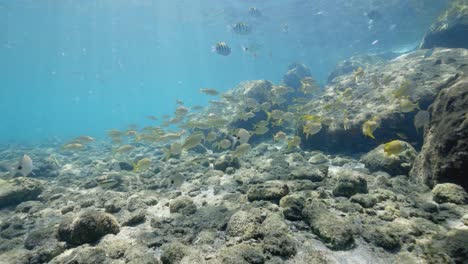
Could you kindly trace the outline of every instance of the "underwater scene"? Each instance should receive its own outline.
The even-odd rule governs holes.
[[[50,0],[0,0],[0,231],[0,264],[52,263],[57,264],[291,264],[468,263],[468,0]]]

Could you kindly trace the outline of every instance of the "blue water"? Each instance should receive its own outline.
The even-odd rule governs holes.
[[[279,82],[291,62],[301,62],[309,66],[315,78],[323,85],[337,62],[356,54],[385,52],[416,44],[447,2],[442,0],[410,1],[328,0],[314,1],[296,0],[270,1],[168,0],[160,1],[140,0],[136,1],[110,0],[90,1],[64,0],[0,0],[0,143],[30,143],[56,138],[65,139],[83,134],[100,137],[110,128],[124,128],[130,124],[147,125],[153,123],[146,116],[174,113],[176,99],[183,100],[187,106],[205,105],[210,98],[198,92],[200,88],[208,87],[226,91],[244,80],[263,79]],[[254,32],[246,36],[239,36],[229,31],[228,26],[241,21],[251,23]],[[224,57],[211,52],[211,46],[220,41],[225,41],[232,47],[232,55]],[[364,12],[375,9],[382,13],[382,18],[370,23]],[[260,45],[256,56],[242,50],[241,45]],[[258,18],[249,17],[248,11],[254,5],[264,14]]]

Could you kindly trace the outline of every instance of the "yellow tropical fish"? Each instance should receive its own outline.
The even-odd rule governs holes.
[[[375,139],[373,133],[379,125],[377,117],[373,117],[372,119],[368,120],[364,123],[362,127],[362,131],[364,135],[369,137],[373,139]]]
[[[388,155],[397,155],[402,152],[406,149],[406,145],[401,141],[397,140],[394,140],[385,144],[384,145],[384,152]]]
[[[414,103],[408,99],[406,98],[404,98],[400,100],[400,108],[401,112],[406,113],[408,113],[414,111],[415,109],[419,109],[419,107],[418,103]]]
[[[288,150],[292,148],[294,148],[299,147],[301,142],[301,138],[299,136],[295,136],[293,137],[288,139],[287,143],[288,145]]]
[[[142,158],[144,159],[140,159],[136,164],[134,162],[133,166],[134,168],[133,170],[134,172],[147,170],[150,166],[151,164],[151,160],[148,158]]]

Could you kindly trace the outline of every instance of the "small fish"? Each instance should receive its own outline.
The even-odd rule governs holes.
[[[418,103],[414,103],[408,99],[406,98],[404,98],[400,100],[400,111],[404,113],[407,113],[412,112],[416,109],[419,109],[419,107]]]
[[[215,147],[218,147],[216,148],[224,150],[230,148],[232,143],[231,142],[229,139],[224,139],[220,141],[216,143],[215,142]]]
[[[205,141],[210,142],[212,142],[216,140],[217,134],[216,132],[212,131],[210,131],[205,138]]]
[[[377,127],[379,127],[378,119],[377,117],[373,117],[372,119],[365,121],[362,127],[362,131],[364,135],[373,139],[375,139],[375,137],[373,134]]]
[[[175,142],[171,144],[169,149],[167,148],[163,148],[163,151],[165,155],[164,160],[168,160],[172,156],[176,156],[180,154],[181,154],[182,150],[182,144],[178,143],[179,142]]]
[[[317,92],[320,88],[317,84],[315,80],[311,77],[306,77],[301,80],[301,85],[300,89],[302,93],[307,94],[312,94]]]
[[[122,146],[114,150],[115,153],[124,153],[132,151],[132,150],[136,148],[135,147],[131,145],[126,145]]]
[[[197,134],[193,134],[186,138],[186,139],[183,145],[182,146],[183,149],[187,149],[188,150],[195,147],[201,143],[204,138],[204,135],[201,133],[195,133]]]
[[[203,106],[197,105],[196,105],[192,107],[192,110],[196,110],[196,111],[204,109],[203,108]]]
[[[281,26],[281,28],[282,32],[286,33],[289,32],[290,28],[289,29],[289,24],[287,23],[283,23]]]
[[[175,115],[179,117],[182,117],[188,114],[189,110],[188,108],[181,105],[182,106],[177,107],[176,112],[175,110]]]
[[[247,154],[251,149],[251,145],[247,143],[244,143],[240,145],[233,151],[233,155],[236,156],[241,156]]]
[[[63,149],[66,150],[81,150],[85,149],[85,146],[83,144],[79,143],[70,143],[65,145],[61,148]]]
[[[388,155],[397,155],[402,152],[406,149],[406,145],[401,141],[397,140],[394,140],[385,144],[384,145],[384,152]]]
[[[152,115],[148,116],[148,119],[155,121],[159,120],[158,119],[156,116]]]
[[[73,140],[75,142],[83,143],[87,143],[95,141],[95,139],[89,136],[87,136],[83,135],[78,137]]]
[[[177,106],[178,105],[184,105],[184,102],[182,100],[178,99],[176,101]]]
[[[151,160],[148,158],[142,158],[144,159],[140,159],[136,164],[133,164],[134,169],[133,170],[134,172],[147,170],[150,166],[151,164]]]
[[[362,67],[358,67],[357,69],[353,71],[353,75],[356,83],[359,79],[363,77],[365,73],[363,68]]]
[[[238,34],[242,35],[246,35],[251,33],[252,29],[250,25],[246,23],[242,22],[239,22],[235,24],[231,27],[232,31]]]
[[[266,134],[269,130],[269,128],[265,126],[260,126],[256,128],[255,129],[253,132],[253,134],[257,135],[261,135]]]
[[[215,96],[219,95],[219,92],[215,89],[207,88],[203,88],[199,90],[201,91],[200,92],[208,95]]]
[[[287,143],[288,147],[288,150],[290,150],[290,149],[299,147],[301,143],[301,138],[299,136],[295,136],[293,137],[288,139]]]
[[[280,131],[278,132],[273,136],[273,140],[277,142],[277,141],[281,141],[285,139],[286,137],[286,133],[282,132],[284,131]]]
[[[304,124],[303,129],[303,133],[306,137],[307,140],[309,136],[317,134],[322,128],[321,122],[318,122],[308,121]]]
[[[107,131],[107,135],[112,138],[118,137],[122,136],[122,132],[118,130],[115,129]]]
[[[257,18],[262,16],[262,14],[260,10],[255,7],[251,7],[249,10],[249,15],[253,17],[256,17]]]
[[[18,165],[16,165],[10,173],[11,177],[15,177],[18,173],[22,175],[21,176],[25,177],[32,173],[33,167],[33,163],[31,158],[27,155],[23,155],[23,157],[19,160]]]
[[[374,40],[371,44],[371,45],[375,45],[379,43],[379,40]]]
[[[137,130],[130,129],[126,131],[125,134],[127,136],[135,136],[139,133],[138,132]]]
[[[231,48],[224,42],[219,42],[212,48],[212,52],[214,52],[220,55],[227,56],[231,54]]]
[[[240,128],[237,133],[237,138],[241,145],[242,144],[247,143],[249,140],[251,136],[249,132],[249,131],[245,130],[247,129]]]

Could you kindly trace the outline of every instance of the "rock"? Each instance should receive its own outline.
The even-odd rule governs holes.
[[[353,195],[350,199],[351,202],[357,203],[361,205],[362,207],[367,208],[372,208],[377,202],[377,198],[372,195],[366,194],[361,194],[360,193]]]
[[[125,263],[130,264],[161,264],[161,262],[153,253],[149,252],[147,247],[142,246],[131,246],[130,248],[125,251],[124,258],[128,261]]]
[[[420,46],[423,49],[428,49],[436,47],[459,48],[468,48],[468,35],[465,33],[468,32],[468,5],[465,0],[453,0],[447,10],[444,11],[431,26],[429,32],[426,33]]]
[[[397,141],[401,144],[405,146],[403,151],[395,155],[394,154],[390,155],[384,152],[384,144],[379,145],[379,146],[365,155],[361,158],[361,162],[372,172],[379,171],[383,171],[395,176],[396,175],[406,175],[408,174],[417,155],[416,151],[409,143],[402,141]]]
[[[230,219],[227,225],[226,232],[229,236],[234,237],[240,237],[244,239],[256,238],[260,236],[260,224],[264,221],[265,217],[264,217],[259,209],[255,209],[248,211],[239,211],[233,214]]]
[[[400,248],[401,244],[401,242],[399,236],[395,233],[393,229],[389,228],[386,226],[382,226],[378,227],[373,227],[371,232],[370,233],[371,239],[370,239],[372,243],[383,248],[387,250],[394,250]]]
[[[64,241],[71,245],[80,245],[86,243],[90,243],[98,241],[102,237],[107,234],[116,234],[120,231],[120,227],[116,219],[112,215],[97,211],[86,211],[74,218],[65,219],[60,225],[58,229],[58,238],[60,241]]]
[[[142,209],[143,210],[138,210],[131,213],[122,220],[121,223],[122,226],[135,226],[144,222],[146,218],[146,211]]]
[[[264,251],[276,256],[287,258],[293,256],[297,253],[297,248],[295,240],[288,234],[283,232],[275,232],[269,234],[265,239],[263,245]]]
[[[240,167],[240,163],[238,158],[231,155],[222,155],[221,157],[216,160],[214,164],[214,168],[215,170],[219,170],[225,172],[226,172],[227,168],[231,167],[232,168],[239,169]]]
[[[29,178],[23,177],[19,177],[7,181],[0,179],[0,208],[8,206],[16,205],[22,202],[36,199],[42,192],[44,188],[41,182],[37,180]]]
[[[163,246],[162,249],[161,260],[163,264],[178,264],[183,258],[189,254],[189,248],[186,246],[180,243],[176,242],[169,244]]]
[[[293,194],[282,197],[279,204],[282,209],[283,207],[283,214],[286,219],[294,221],[297,221],[302,219],[302,211],[304,208],[306,200],[304,197],[298,194]]]
[[[41,228],[32,231],[27,235],[25,240],[24,243],[24,247],[29,250],[42,246],[48,243],[50,243],[50,240],[55,240],[55,228],[52,226],[49,227]]]
[[[259,246],[246,244],[238,244],[231,247],[226,248],[221,251],[219,258],[221,259],[221,263],[226,264],[261,264],[265,263],[265,257],[262,250]]]
[[[181,196],[172,200],[169,205],[170,213],[180,213],[184,215],[190,215],[196,212],[197,208],[193,201],[190,197],[186,196]]]
[[[465,228],[457,228],[449,231],[443,234],[436,235],[432,239],[428,244],[424,245],[424,252],[428,260],[430,260],[434,263],[465,263],[468,258],[468,228],[464,227]]]
[[[33,172],[37,177],[52,178],[59,176],[59,166],[55,158],[51,157],[49,157],[45,159],[35,163],[34,167]]]
[[[261,200],[270,201],[276,203],[278,203],[281,198],[285,196],[289,193],[289,186],[281,182],[271,181],[270,182],[266,182],[262,184],[258,184],[250,187],[247,193],[247,197],[250,202],[255,201]]]
[[[107,213],[116,213],[118,212],[125,206],[126,202],[120,197],[116,197],[108,200],[104,202],[104,208]]]
[[[438,183],[450,182],[460,185],[468,191],[468,179],[467,175],[468,167],[468,123],[466,119],[468,104],[468,78],[465,76],[460,76],[457,81],[453,82],[440,92],[437,98],[430,108],[431,118],[430,127],[426,131],[424,142],[422,149],[415,161],[410,174],[419,181],[427,184],[431,187]],[[465,59],[468,54],[465,52]]]
[[[401,135],[417,149],[421,148],[423,141],[423,133],[415,128],[413,124],[417,109],[410,112],[402,112],[401,100],[395,97],[407,97],[413,102],[417,102],[420,108],[424,110],[432,103],[441,89],[450,85],[460,77],[464,75],[467,55],[466,49],[444,49],[436,48],[428,59],[425,55],[426,51],[420,50],[405,54],[387,62],[368,65],[360,78],[356,78],[352,72],[335,78],[330,84],[325,87],[323,92],[310,100],[307,104],[309,109],[322,109],[315,111],[323,117],[331,118],[335,121],[331,123],[323,123],[320,131],[316,134],[307,137],[303,132],[303,123],[299,121],[295,132],[301,139],[301,149],[306,150],[323,151],[329,153],[351,154],[368,152],[381,144],[395,140],[396,134]],[[363,124],[373,118],[377,120],[378,126],[373,133],[375,140],[364,135],[362,131]],[[343,100],[338,100],[347,88],[350,88],[349,96]],[[345,110],[347,115],[345,120],[342,115],[337,115],[337,108]]]
[[[309,68],[306,65],[297,63],[294,63],[288,66],[288,70],[287,72],[283,77],[282,83],[285,85],[290,87],[297,91],[300,89],[301,85],[301,80],[306,77],[312,77],[311,72]]]
[[[62,242],[58,242],[57,240],[53,240],[46,243],[46,244],[36,248],[35,250],[31,252],[29,263],[33,264],[38,263],[48,263],[55,257],[63,253],[66,249],[66,243]]]
[[[236,90],[238,93],[239,91],[241,95],[245,97],[251,98],[256,100],[257,102],[262,103],[268,100],[269,99],[268,97],[273,85],[272,83],[266,80],[256,80],[252,81],[246,81],[241,83]]]
[[[328,247],[334,250],[344,250],[352,248],[354,245],[353,233],[349,224],[343,219],[330,212],[322,202],[318,201],[313,201],[307,205],[302,212],[304,220],[312,229],[314,233],[318,235],[324,244]]]
[[[313,182],[319,182],[326,178],[328,174],[328,167],[326,166],[318,167],[304,166],[301,166],[294,168],[291,172],[290,176],[288,178],[291,180],[309,180]]]
[[[442,184],[438,184],[434,187],[432,191],[433,199],[436,202],[440,204],[443,203],[451,203],[458,204],[462,205],[467,203],[468,201],[468,195],[466,191],[460,186],[455,184],[449,183],[446,183]]]
[[[22,213],[27,213],[32,214],[37,212],[45,207],[46,206],[42,203],[38,201],[25,201],[27,202],[23,202],[16,206],[15,211],[15,212]]]
[[[337,181],[334,188],[332,192],[334,196],[339,196],[350,197],[358,193],[367,193],[367,181],[361,176],[350,171],[342,171],[342,173],[337,177]]]
[[[308,162],[314,165],[328,163],[329,161],[327,157],[323,154],[319,153],[309,158]]]
[[[52,259],[49,263],[52,264],[59,264],[66,263],[83,264],[95,263],[106,264],[110,264],[113,262],[106,257],[106,253],[103,249],[99,248],[92,247],[88,245],[83,245],[70,250],[72,251],[67,251],[59,255]]]
[[[334,70],[329,74],[328,79],[328,83],[332,82],[334,78],[344,75],[352,73],[360,67],[365,68],[369,65],[386,62],[385,60],[379,56],[363,55],[357,55],[359,56],[354,56],[346,60],[338,62]]]
[[[128,171],[132,171],[133,169],[133,165],[127,162],[121,161],[116,161],[110,164],[110,169],[114,171],[122,171],[120,170]]]

